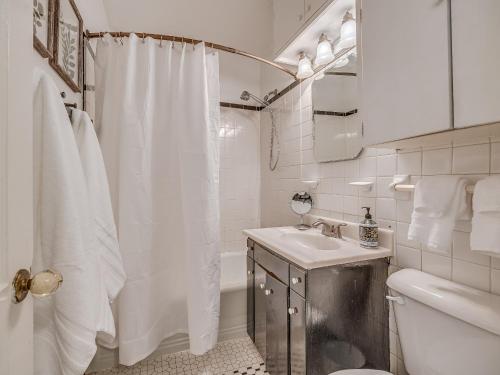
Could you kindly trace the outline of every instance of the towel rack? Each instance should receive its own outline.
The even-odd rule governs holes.
[[[396,191],[405,192],[413,192],[415,189],[415,185],[401,184],[399,184],[394,187]],[[466,188],[466,192],[472,194],[474,193],[474,185],[467,185]]]

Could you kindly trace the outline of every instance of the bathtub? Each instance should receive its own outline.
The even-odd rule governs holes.
[[[220,286],[221,290],[220,311],[219,334],[219,340],[225,340],[238,337],[242,337],[246,335],[247,316],[247,308],[246,289],[247,285],[246,274],[246,252],[227,252],[221,254],[221,277]]]

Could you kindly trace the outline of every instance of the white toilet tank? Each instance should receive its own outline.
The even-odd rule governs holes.
[[[400,296],[393,303],[406,368],[410,375],[500,375],[500,297],[415,270],[405,269],[392,274],[387,281],[392,296]]]

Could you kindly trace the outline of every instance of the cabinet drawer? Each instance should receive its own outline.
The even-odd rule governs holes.
[[[289,280],[289,266],[287,262],[279,258],[268,251],[258,244],[256,242],[254,245],[254,257],[255,261],[281,281],[288,286]]]
[[[305,271],[298,268],[292,265],[290,265],[290,280],[289,284],[291,289],[293,290],[301,296],[305,298],[306,282],[306,275]]]

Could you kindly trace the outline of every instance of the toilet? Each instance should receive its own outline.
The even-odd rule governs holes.
[[[500,373],[500,297],[412,269],[404,269],[393,274],[386,280],[391,292],[387,298],[392,301],[406,368],[410,375],[428,375],[432,374],[451,375],[496,375]],[[363,369],[337,371],[328,375],[391,375],[386,371]]]

